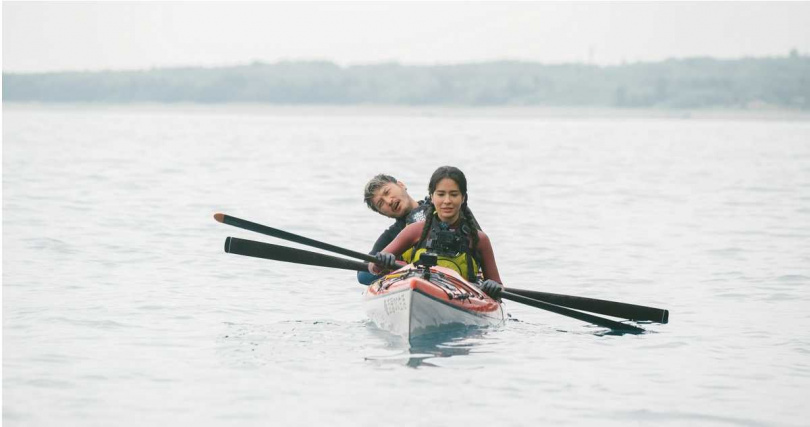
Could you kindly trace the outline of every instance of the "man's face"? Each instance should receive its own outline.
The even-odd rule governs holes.
[[[376,191],[372,198],[372,202],[376,209],[379,213],[388,217],[395,218],[403,217],[409,213],[411,209],[410,197],[403,183],[398,181],[397,183],[388,183]]]

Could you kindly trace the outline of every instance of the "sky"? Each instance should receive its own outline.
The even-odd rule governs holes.
[[[72,2],[2,2],[2,68],[4,72],[39,72],[93,70],[126,70],[184,66],[223,66],[247,64],[256,61],[271,63],[284,60],[328,60],[343,66],[387,62],[415,65],[449,64],[501,60],[516,60],[546,63],[580,62],[603,65],[699,56],[722,58],[785,56],[793,49],[810,56],[810,2],[650,2],[514,2],[504,3],[470,2],[422,3],[400,2]]]

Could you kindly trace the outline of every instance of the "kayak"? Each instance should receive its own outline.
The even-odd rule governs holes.
[[[475,286],[466,281],[454,270],[439,266],[420,266],[408,265],[373,282],[363,294],[364,306],[368,316],[377,327],[392,333],[409,341],[417,337],[463,327],[490,327],[499,326],[504,323],[504,312],[502,304],[492,299]]]

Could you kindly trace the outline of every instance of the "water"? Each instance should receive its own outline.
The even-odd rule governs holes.
[[[810,368],[810,120],[743,120],[730,117],[693,118],[657,116],[551,114],[533,110],[218,107],[5,106],[3,114],[3,421],[7,426],[276,425],[521,425],[806,425]],[[403,179],[414,196],[423,197],[430,173],[441,164],[457,165],[468,174],[471,207],[491,238],[505,285],[669,308],[671,324],[647,324],[643,335],[615,335],[578,321],[514,303],[505,305],[512,317],[504,328],[449,335],[406,347],[367,322],[353,273],[223,254],[225,236],[282,242],[214,222],[212,214],[222,212],[355,250],[366,251],[389,222],[367,210],[360,196],[365,181],[383,171]]]

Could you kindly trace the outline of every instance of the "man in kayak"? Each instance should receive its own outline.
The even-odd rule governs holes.
[[[426,220],[425,212],[430,204],[430,198],[418,201],[412,198],[407,191],[407,186],[390,175],[380,174],[374,177],[366,184],[364,192],[364,201],[370,209],[380,214],[396,220],[393,224],[380,235],[369,253],[374,255],[385,247],[409,224]],[[366,272],[358,272],[358,281],[362,284],[368,285],[379,276]]]

